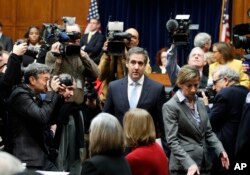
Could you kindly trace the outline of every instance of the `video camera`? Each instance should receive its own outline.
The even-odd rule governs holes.
[[[56,24],[46,23],[44,23],[43,26],[43,37],[47,45],[50,46],[54,43],[58,41],[62,44],[60,45],[59,49],[60,55],[65,55],[69,56],[74,55],[79,55],[80,53],[80,49],[81,49],[80,45],[68,44],[70,41],[74,41],[81,38],[81,33],[79,32],[75,32],[69,33],[65,31],[65,29]]]
[[[250,23],[245,23],[247,24],[240,24],[233,27],[233,44],[235,47],[236,48],[241,48],[246,49],[244,50],[248,53],[250,53],[250,37],[244,35],[250,34]]]
[[[125,48],[125,44],[124,39],[126,39],[130,41],[132,36],[130,33],[123,32],[123,27],[124,23],[122,22],[114,21],[116,22],[108,22],[108,30],[107,34],[108,42],[108,46],[107,51],[109,55],[113,55],[118,56],[124,55]]]
[[[170,42],[176,45],[185,45],[189,44],[190,30],[197,30],[199,29],[199,25],[197,24],[191,24],[190,15],[186,14],[188,15],[181,14],[183,15],[176,15],[175,19],[171,19],[167,21],[166,26],[167,29],[170,34],[170,38],[171,40]]]

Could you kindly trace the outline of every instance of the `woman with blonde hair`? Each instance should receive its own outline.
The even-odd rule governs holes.
[[[83,164],[81,175],[101,175],[105,174],[112,175],[131,175],[131,172],[128,163],[123,156],[124,141],[123,132],[122,128],[117,118],[110,114],[106,113],[100,113],[93,119],[90,126],[89,145],[89,153],[91,158],[85,161]]]
[[[135,108],[136,109],[131,109],[127,112],[125,114],[123,122],[126,146],[130,147],[133,150],[125,157],[128,161],[133,175],[146,175],[151,174],[164,175],[168,175],[168,158],[166,157],[164,152],[160,145],[156,141],[156,137],[155,128],[153,120],[151,116],[147,111],[143,109]]]

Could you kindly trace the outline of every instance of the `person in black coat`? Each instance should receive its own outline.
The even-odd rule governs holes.
[[[89,150],[90,158],[83,163],[81,175],[105,175],[103,174],[110,175],[131,175],[131,171],[128,163],[125,159],[123,155],[124,139],[123,133],[121,125],[115,116],[107,113],[99,113],[92,121],[90,127],[89,146]]]
[[[7,128],[6,127],[7,114],[6,111],[6,101],[10,94],[13,86],[19,84],[21,81],[22,75],[21,68],[22,56],[26,51],[27,47],[26,43],[18,45],[14,45],[13,51],[10,55],[7,51],[2,50],[1,52],[0,50],[0,138],[1,136],[3,141],[4,142],[0,143],[0,147],[5,144],[4,143],[6,138],[5,133]]]
[[[212,128],[215,133],[219,139],[222,143],[229,157],[230,163],[230,169],[224,172],[220,172],[219,167],[216,167],[216,162],[214,169],[218,174],[226,174],[230,175],[235,173],[234,168],[236,161],[234,154],[235,150],[235,146],[237,135],[238,130],[241,118],[243,106],[249,89],[239,84],[239,74],[230,68],[225,66],[226,67],[221,67],[216,71],[212,74],[213,82],[213,87],[217,93],[214,99],[212,108],[208,112],[209,117]]]
[[[235,147],[235,152],[236,162],[239,163],[246,163],[247,165],[248,166],[241,171],[238,172],[242,174],[240,175],[249,175],[250,171],[250,167],[249,169],[250,163],[250,158],[249,154],[246,153],[249,152],[250,144],[250,103],[250,91],[247,95],[243,108],[242,116],[241,119],[238,131]]]
[[[24,163],[26,163],[27,167],[31,169],[50,170],[56,170],[55,166],[47,159],[48,151],[45,142],[45,131],[49,121],[51,117],[52,112],[60,96],[56,92],[61,88],[59,79],[55,77],[50,79],[49,67],[45,65],[38,63],[32,63],[25,69],[24,76],[24,83],[19,85],[14,88],[8,100],[8,121],[9,133],[6,148],[8,149],[7,151],[11,153],[18,158]],[[41,99],[40,93],[44,93],[47,92],[44,100]]]
[[[94,60],[96,64],[99,64],[100,58],[98,57],[100,54],[102,50],[103,45],[105,41],[105,38],[98,30],[100,26],[100,22],[98,19],[94,18],[90,20],[89,25],[89,33],[83,35],[82,39],[81,37],[80,45],[82,46],[82,50],[88,53],[89,57]]]

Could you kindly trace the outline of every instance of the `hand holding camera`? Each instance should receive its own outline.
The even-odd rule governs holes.
[[[66,87],[61,86],[61,84],[60,80],[58,76],[53,76],[51,80],[48,81],[47,85],[48,91],[53,91],[57,92],[60,90],[58,89],[63,89]]]
[[[13,53],[19,56],[24,55],[26,53],[28,46],[26,42],[21,42],[23,43],[17,42],[13,47]]]

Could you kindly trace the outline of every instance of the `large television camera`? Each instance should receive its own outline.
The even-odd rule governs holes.
[[[123,31],[123,22],[115,21],[113,22],[108,22],[108,33],[107,31],[108,46],[107,51],[109,55],[119,56],[124,55],[125,49],[125,44],[124,39],[126,39],[129,41],[130,41],[132,36],[130,33],[124,32]]]
[[[172,43],[176,45],[185,45],[189,44],[190,30],[197,30],[199,29],[199,25],[197,24],[191,24],[190,15],[188,14],[183,14],[181,15],[176,15],[175,19],[171,19],[167,21],[166,26],[167,29],[170,35],[170,43]]]
[[[80,53],[80,49],[81,49],[80,45],[70,44],[69,43],[69,42],[74,41],[81,38],[81,33],[79,32],[74,32],[70,33],[66,32],[64,28],[59,26],[60,25],[49,23],[44,23],[43,26],[43,36],[44,40],[49,47],[56,42],[59,41],[61,44],[59,48],[59,55],[65,55],[69,56],[74,55],[79,55]]]

